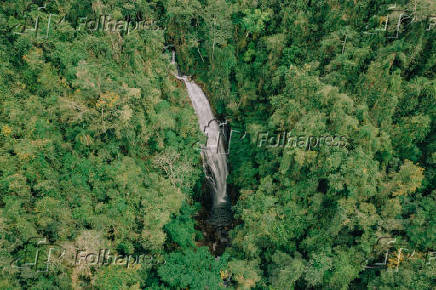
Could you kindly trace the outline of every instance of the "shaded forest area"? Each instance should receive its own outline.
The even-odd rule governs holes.
[[[432,0],[391,1],[225,0],[50,1],[4,0],[0,5],[0,289],[223,289],[433,289],[436,284],[436,122],[436,19],[436,2]],[[230,242],[222,255],[215,257],[199,227],[204,179],[199,151],[192,146],[203,138],[184,86],[173,77],[168,47],[174,47],[181,70],[202,84],[219,118],[229,120],[232,127],[246,132],[248,137],[232,141],[229,157],[230,174],[228,183],[237,225],[229,232]],[[346,136],[347,146],[320,146],[316,148],[259,148],[254,140],[260,131],[291,131],[293,136]],[[150,263],[130,266],[75,264],[77,249],[108,249],[121,255],[146,255],[163,258]],[[40,251],[42,243],[66,249],[66,255],[53,260],[47,269],[46,256],[30,266],[26,261]],[[91,29],[84,20],[103,15],[122,21],[116,29]],[[126,32],[125,23],[146,22],[142,28]],[[46,238],[44,243],[30,242],[34,238]]]

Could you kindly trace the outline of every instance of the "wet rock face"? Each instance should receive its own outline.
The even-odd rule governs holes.
[[[231,225],[233,217],[233,216],[230,205],[226,204],[222,205],[213,207],[209,218],[208,223],[216,227],[225,227]]]
[[[233,219],[230,224],[224,226],[211,223],[211,211],[205,207],[203,207],[195,218],[196,222],[195,228],[202,232],[202,239],[196,243],[199,246],[205,246],[209,247],[211,253],[217,257],[219,257],[225,250],[227,246],[229,246],[231,241],[228,234],[235,224]]]

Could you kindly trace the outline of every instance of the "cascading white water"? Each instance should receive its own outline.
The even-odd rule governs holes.
[[[190,80],[185,76],[180,76],[176,73],[176,78],[183,80],[185,84],[194,109],[198,118],[198,122],[201,130],[206,134],[207,138],[206,146],[203,146],[201,153],[206,176],[211,183],[213,190],[213,207],[216,208],[224,206],[228,203],[226,186],[227,184],[226,180],[228,174],[226,150],[219,123],[215,119],[208,100],[201,88],[194,82]],[[175,53],[173,50],[172,59],[172,64],[175,64]]]

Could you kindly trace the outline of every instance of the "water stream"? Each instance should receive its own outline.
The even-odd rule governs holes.
[[[205,174],[212,190],[212,198],[213,202],[210,221],[214,224],[220,226],[228,224],[231,218],[230,209],[230,205],[227,194],[227,180],[228,173],[225,137],[223,133],[221,123],[215,117],[212,111],[209,101],[201,88],[187,76],[180,76],[178,72],[175,77],[184,82],[189,96],[198,119],[200,129],[207,137],[207,142],[201,149],[201,153]],[[173,50],[171,63],[177,66],[175,60],[175,53]]]

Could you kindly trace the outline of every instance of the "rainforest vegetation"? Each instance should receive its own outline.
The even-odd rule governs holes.
[[[432,0],[163,0],[1,0],[0,11],[0,289],[434,289],[436,280],[436,1]],[[179,70],[201,84],[219,120],[227,120],[231,128],[243,133],[231,141],[228,158],[230,175],[227,180],[234,218],[227,247],[217,255],[201,227],[204,210],[205,177],[199,152],[193,144],[205,141],[183,83],[175,78],[170,51],[175,50]],[[256,146],[259,132],[290,131],[295,136],[346,136],[346,146],[319,146],[315,148]],[[86,253],[99,253],[99,249],[110,249],[111,254],[126,257],[113,265],[95,263]],[[127,256],[147,256],[149,261],[126,266]],[[98,19],[114,20],[106,28]]]

